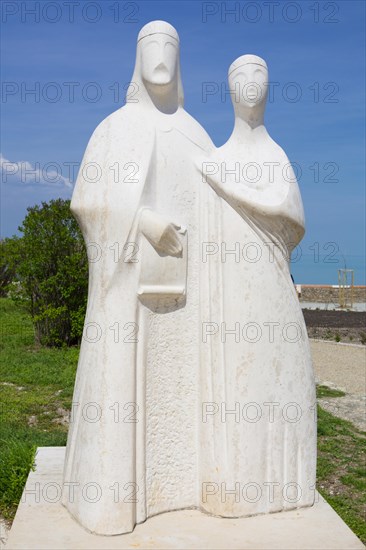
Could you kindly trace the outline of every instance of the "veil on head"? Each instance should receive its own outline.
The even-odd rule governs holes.
[[[140,30],[137,41],[136,59],[135,66],[131,82],[126,95],[126,103],[149,102],[148,101],[148,93],[142,78],[141,69],[142,46],[145,38],[155,34],[162,34],[167,35],[174,39],[177,43],[177,61],[175,78],[177,79],[177,84],[176,88],[177,92],[177,106],[183,107],[184,103],[184,92],[181,77],[179,47],[179,36],[175,28],[167,22],[158,20],[147,23],[141,30]],[[133,96],[131,94],[131,101],[129,102],[128,98],[129,90],[132,85],[135,85]]]
[[[268,71],[268,68],[266,63],[263,59],[256,55],[250,54],[245,54],[245,55],[238,57],[230,66],[228,71],[228,75],[229,75],[236,70],[243,66],[247,64],[253,64],[258,65],[262,67]]]

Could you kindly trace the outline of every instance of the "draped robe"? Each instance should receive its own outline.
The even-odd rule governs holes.
[[[90,532],[112,535],[132,531],[135,525],[152,515],[165,511],[199,506],[198,422],[199,392],[199,253],[200,179],[194,165],[194,156],[210,149],[212,143],[199,124],[181,107],[172,115],[166,115],[149,106],[128,104],[104,120],[95,131],[88,145],[76,184],[71,204],[87,245],[90,263],[88,304],[76,380],[64,472],[63,503],[74,517]],[[159,256],[139,230],[139,219],[144,208],[151,208],[185,229],[183,259]],[[165,265],[173,266],[172,285],[162,279]],[[156,280],[146,284],[155,272]],[[184,288],[174,284],[175,278]]]
[[[228,517],[241,517],[313,505],[315,492],[316,449],[316,411],[315,388],[309,344],[303,316],[289,270],[289,254],[303,236],[304,214],[298,186],[286,155],[266,133],[259,142],[242,143],[240,148],[233,146],[230,141],[212,154],[209,160],[215,162],[220,172],[207,178],[213,189],[206,192],[207,206],[201,228],[207,243],[201,271],[201,317],[204,328],[201,343],[201,393],[202,397],[201,426],[201,508],[211,514]],[[262,168],[259,180],[253,175],[243,180],[243,167],[254,162]],[[268,162],[277,163],[273,181],[269,181]],[[240,182],[233,172],[236,161],[240,163]],[[220,168],[227,170],[226,179]]]

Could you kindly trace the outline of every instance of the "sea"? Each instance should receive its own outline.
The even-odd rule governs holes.
[[[354,276],[354,285],[366,285],[366,264],[364,255],[351,255],[331,258],[327,255],[302,254],[292,258],[291,263],[291,273],[296,284],[338,285],[338,269],[344,269],[353,270]],[[347,283],[350,284],[351,273],[347,273]]]

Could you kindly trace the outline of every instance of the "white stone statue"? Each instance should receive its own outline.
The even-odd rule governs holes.
[[[136,63],[126,105],[102,121],[93,134],[87,148],[72,197],[71,208],[82,230],[90,258],[89,296],[73,401],[73,411],[68,440],[64,476],[63,504],[82,525],[93,533],[111,535],[129,532],[148,517],[166,511],[200,506],[198,435],[200,424],[200,364],[199,349],[201,333],[199,303],[200,241],[200,216],[205,207],[199,194],[205,191],[195,165],[200,155],[208,153],[213,144],[203,129],[184,109],[179,60],[179,38],[174,28],[166,22],[156,21],[144,26],[138,37]]]
[[[201,483],[204,488],[202,506],[209,513],[228,517],[247,516],[312,505],[315,497],[316,433],[315,386],[306,327],[289,269],[290,254],[304,235],[304,213],[296,178],[285,153],[269,136],[263,120],[268,87],[268,71],[264,60],[254,55],[244,55],[236,60],[229,68],[229,85],[235,113],[235,127],[229,140],[198,165],[203,173],[203,185],[209,182],[213,191],[208,197],[206,208],[210,237],[201,271],[202,279],[211,282],[200,297],[203,323],[203,333],[201,358],[203,415],[201,446]]]
[[[312,504],[314,496],[315,450],[314,388],[306,329],[289,272],[288,253],[302,239],[304,223],[302,205],[297,184],[284,152],[270,139],[263,124],[265,94],[256,102],[251,94],[234,102],[236,125],[229,142],[217,151],[201,126],[184,110],[179,61],[179,39],[176,30],[166,22],[154,21],[143,27],[138,37],[136,63],[126,105],[102,121],[90,139],[73,193],[71,208],[83,232],[90,261],[88,304],[76,380],[64,472],[63,503],[77,522],[93,533],[111,535],[127,533],[151,515],[193,507],[218,516],[244,516]],[[262,59],[245,55],[231,66],[229,78],[231,89],[252,81],[264,91],[268,72]],[[221,163],[230,171],[232,163],[271,163],[273,178],[263,172],[255,184],[233,174],[222,177]],[[257,423],[245,418],[243,408],[254,401],[263,412]],[[251,488],[242,489],[249,483],[257,484],[264,493],[254,503]],[[300,484],[302,496],[294,501],[294,484]],[[261,250],[262,259],[251,262],[253,250]],[[252,338],[259,325],[263,335],[256,341]],[[236,411],[234,415],[222,415],[224,409]],[[234,254],[223,255],[224,248],[234,250]],[[300,409],[303,415],[293,422]],[[266,412],[273,412],[273,423]]]

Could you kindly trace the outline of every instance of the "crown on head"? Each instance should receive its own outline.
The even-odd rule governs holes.
[[[179,36],[176,30],[172,25],[167,22],[159,20],[155,20],[157,21],[152,21],[146,24],[139,32],[137,42],[148,36],[155,34],[164,34],[169,36],[179,42]]]
[[[263,59],[258,56],[250,54],[246,54],[238,58],[230,65],[228,74],[230,75],[233,72],[239,68],[247,64],[255,64],[263,67],[268,70],[268,68],[266,63]]]

